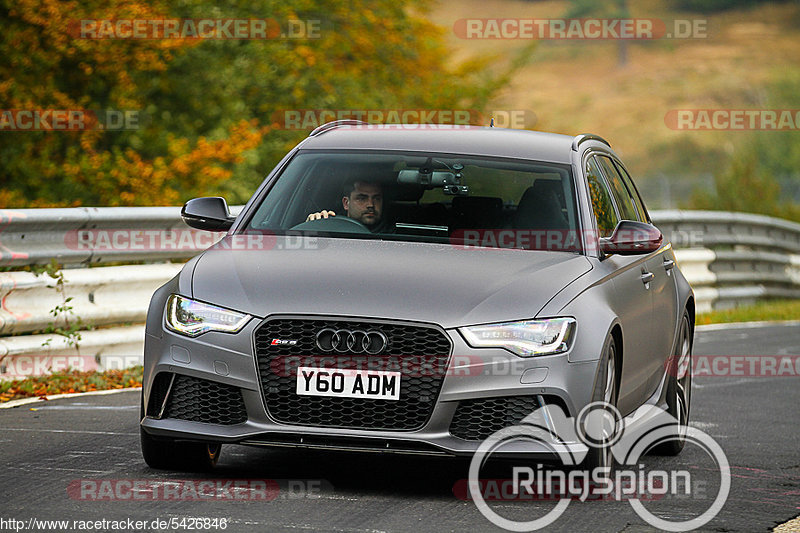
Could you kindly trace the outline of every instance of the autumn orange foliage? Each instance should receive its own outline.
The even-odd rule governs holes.
[[[172,135],[167,141],[168,152],[162,156],[148,157],[131,147],[121,149],[109,142],[109,133],[97,129],[69,132],[1,132],[0,142],[16,145],[9,149],[15,160],[15,168],[6,168],[6,185],[0,191],[0,207],[34,207],[75,206],[87,203],[112,206],[181,204],[190,195],[210,194],[231,175],[230,165],[240,162],[242,153],[257,146],[268,129],[251,120],[243,120],[230,126],[227,136],[213,140],[201,136],[194,141]],[[5,57],[0,66],[0,109],[11,110],[79,110],[103,108],[125,110],[140,110],[146,108],[140,85],[142,74],[163,72],[178,51],[200,44],[198,40],[119,40],[74,38],[74,25],[82,19],[163,19],[168,9],[160,3],[123,0],[81,2],[54,0],[16,0],[7,7],[10,23],[0,47]]]
[[[279,110],[318,109],[481,109],[508,77],[508,72],[486,72],[492,57],[451,66],[444,38],[447,29],[431,21],[428,9],[433,0],[307,0],[285,3],[262,0],[222,5],[210,0],[175,3],[164,0],[0,0],[0,15],[5,21],[0,37],[0,110],[42,110],[135,111],[141,119],[134,127],[115,130],[94,128],[77,131],[0,131],[0,207],[178,205],[197,195],[223,195],[233,202],[244,202],[282,155],[308,133],[283,128],[270,118]],[[302,38],[230,39],[178,39],[80,38],[80,21],[188,19],[206,18],[273,19],[285,30],[291,22],[314,22],[319,34]]]

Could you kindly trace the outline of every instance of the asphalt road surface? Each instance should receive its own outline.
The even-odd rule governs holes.
[[[288,451],[227,445],[217,468],[211,475],[150,470],[141,460],[138,438],[138,390],[111,395],[71,398],[0,410],[3,464],[0,480],[0,531],[112,530],[219,531],[323,531],[346,532],[399,531],[501,531],[479,512],[471,500],[457,497],[455,489],[467,476],[467,460],[384,455]],[[800,378],[778,357],[750,363],[746,357],[703,358],[699,356],[782,356],[800,354],[800,326],[785,325],[702,331],[696,336],[695,355],[705,362],[705,374],[695,378],[692,425],[712,436],[724,451],[731,466],[732,482],[729,497],[718,515],[699,531],[771,531],[775,526],[800,514]],[[720,476],[703,450],[688,446],[678,458],[645,456],[646,469],[687,469],[697,482],[692,497],[657,498],[645,506],[664,519],[684,521],[699,515],[713,502]],[[545,530],[549,531],[658,531],[634,513],[629,501],[571,501],[565,513]],[[553,502],[490,501],[490,507],[501,516],[517,520],[534,520],[553,509]],[[220,499],[192,501],[194,489],[208,495],[211,486]],[[45,523],[49,520],[68,520],[68,524]],[[192,480],[190,484],[178,485],[175,480]]]

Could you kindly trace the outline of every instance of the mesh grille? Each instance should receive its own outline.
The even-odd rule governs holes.
[[[538,402],[534,396],[510,396],[460,401],[450,426],[450,433],[454,436],[466,440],[474,441],[487,439],[494,432],[506,427],[518,424],[538,407]]]
[[[256,330],[255,341],[258,368],[266,409],[272,418],[281,423],[311,426],[398,430],[412,430],[420,428],[427,422],[437,399],[448,364],[451,344],[445,333],[436,327],[405,324],[326,320],[292,319],[270,319]],[[396,371],[401,372],[399,400],[296,395],[296,370],[298,366],[325,368],[347,368]],[[380,355],[348,354],[327,355],[316,346],[316,335],[322,328],[381,331],[389,340],[386,348]],[[291,345],[272,345],[274,339],[297,341]]]
[[[230,425],[242,423],[247,420],[246,410],[240,389],[219,383],[177,374],[167,404],[164,417],[206,423],[224,425]]]

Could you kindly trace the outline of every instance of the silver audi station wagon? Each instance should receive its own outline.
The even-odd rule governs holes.
[[[278,164],[235,218],[222,198],[197,198],[185,204],[181,215],[192,228],[228,232],[217,244],[186,263],[178,275],[154,293],[147,317],[140,442],[145,462],[155,468],[199,470],[215,465],[223,443],[469,456],[495,430],[516,424],[537,408],[558,407],[571,417],[596,400],[615,406],[623,418],[647,403],[665,408],[684,428],[688,423],[691,395],[691,355],[695,310],[693,291],[676,265],[672,248],[652,222],[628,171],[606,141],[594,135],[571,136],[496,128],[412,125],[378,126],[341,120],[318,127]],[[513,453],[544,455],[548,450],[520,445]],[[664,445],[666,453],[679,453],[685,441],[678,439]],[[600,447],[591,460],[602,465],[609,455]]]

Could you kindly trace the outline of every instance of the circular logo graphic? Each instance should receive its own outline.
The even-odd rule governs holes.
[[[622,436],[622,417],[619,411],[614,406],[601,401],[588,404],[581,410],[576,419],[576,432],[579,439],[585,444],[590,447],[596,448],[612,446],[618,442]]]
[[[519,425],[505,428],[498,431],[482,442],[476,451],[470,463],[468,482],[469,493],[480,512],[493,524],[510,531],[524,532],[537,530],[547,527],[557,520],[566,510],[570,502],[570,495],[560,498],[555,507],[542,517],[529,521],[522,522],[509,519],[498,514],[489,506],[483,496],[480,481],[480,470],[493,453],[503,446],[519,441],[533,442],[542,444],[557,455],[563,465],[576,465],[575,461],[571,452],[563,443],[553,441],[548,430],[537,426],[529,425]]]
[[[581,473],[583,479],[592,479],[592,471],[575,467],[581,464],[590,448],[609,447],[625,475],[606,482],[604,494],[616,493],[618,498],[622,497],[620,481],[634,479],[643,472],[640,460],[654,445],[672,440],[685,438],[686,443],[699,447],[715,462],[720,474],[720,485],[715,498],[703,513],[689,520],[671,521],[658,516],[646,508],[639,495],[633,494],[626,498],[637,515],[650,525],[665,531],[689,531],[703,526],[713,519],[723,507],[728,497],[731,484],[730,466],[720,445],[707,434],[695,428],[681,427],[677,420],[659,406],[644,406],[624,419],[615,407],[604,402],[595,402],[584,407],[575,419],[568,417],[559,407],[549,406],[542,416],[537,417],[538,410],[524,419],[522,424],[504,428],[494,433],[479,445],[470,464],[468,481],[469,493],[479,511],[493,524],[510,531],[533,531],[549,526],[564,513],[571,500],[571,493],[559,493],[559,500],[553,509],[535,520],[525,521],[511,520],[500,515],[487,504],[482,492],[480,470],[492,455],[505,445],[527,443],[534,455],[545,451],[557,457],[570,476]],[[649,488],[645,494],[665,494]],[[670,471],[679,475],[683,471]],[[649,474],[644,480],[650,482]],[[665,476],[670,472],[662,471]]]

